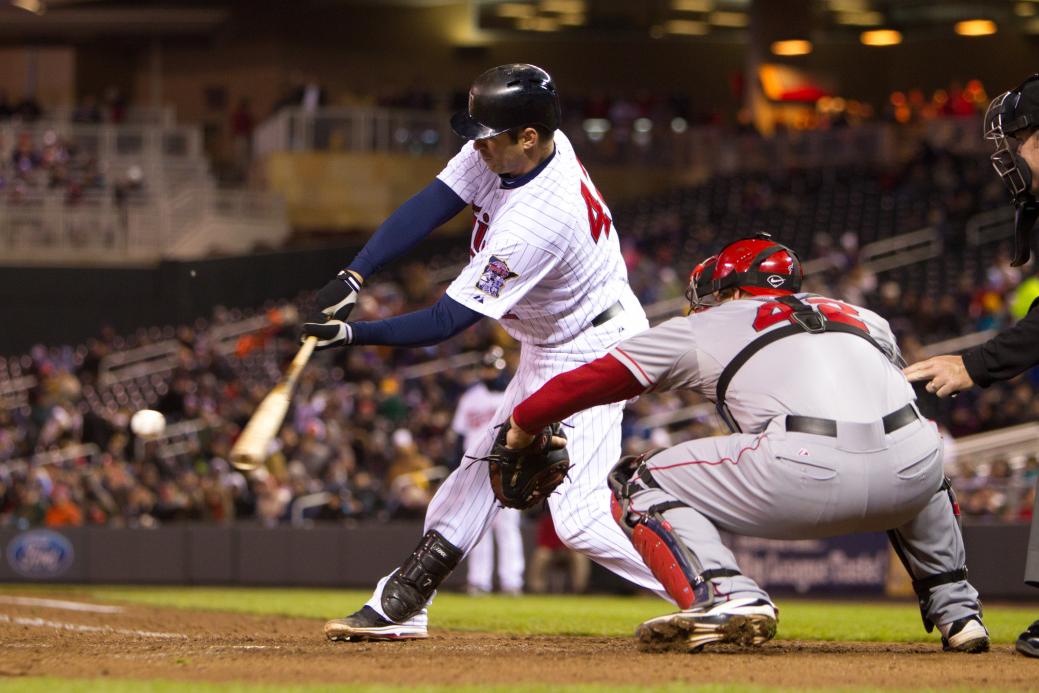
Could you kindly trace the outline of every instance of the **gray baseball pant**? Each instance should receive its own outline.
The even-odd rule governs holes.
[[[739,570],[733,553],[720,542],[719,529],[746,536],[782,539],[809,539],[866,531],[893,530],[915,580],[964,568],[965,554],[961,531],[948,493],[943,489],[942,442],[934,423],[920,419],[887,434],[881,424],[838,423],[837,437],[785,431],[785,417],[777,417],[762,434],[736,434],[695,440],[677,445],[648,458],[644,466],[650,479],[636,477],[641,488],[632,494],[631,510],[643,513],[652,506],[677,501],[686,505],[664,511],[663,516],[705,569]],[[978,593],[964,578],[932,587],[922,609],[935,626],[979,613]],[[771,598],[753,579],[742,575],[712,579],[716,598]]]

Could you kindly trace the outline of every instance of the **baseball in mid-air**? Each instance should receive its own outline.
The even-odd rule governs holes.
[[[159,435],[164,431],[166,423],[164,415],[159,411],[148,409],[136,411],[132,416],[130,422],[130,427],[134,434],[143,437],[150,437]]]

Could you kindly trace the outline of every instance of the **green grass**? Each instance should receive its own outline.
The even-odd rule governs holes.
[[[670,610],[667,604],[653,597],[572,596],[472,597],[449,593],[439,595],[430,610],[433,628],[532,635],[630,636],[639,622]],[[171,607],[325,619],[344,615],[360,606],[370,595],[365,591],[303,589],[115,586],[49,586],[0,585],[0,593],[35,592],[78,594],[101,600]],[[936,642],[938,635],[925,633],[914,601],[872,603],[779,599],[780,617],[779,639],[891,642]],[[984,616],[994,642],[1009,643],[1039,615],[1039,606],[989,605]]]

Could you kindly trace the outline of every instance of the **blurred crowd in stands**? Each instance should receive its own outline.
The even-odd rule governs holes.
[[[79,146],[74,139],[50,130],[32,132],[24,130],[17,133],[12,142],[6,142],[0,133],[0,198],[9,203],[29,204],[42,202],[41,194],[59,192],[66,204],[74,204],[81,201],[86,193],[103,189],[105,183],[100,164],[95,156]]]
[[[223,310],[196,325],[154,328],[124,337],[107,331],[86,345],[44,348],[0,361],[0,526],[91,524],[147,527],[166,522],[247,520],[273,526],[300,518],[317,522],[420,517],[440,479],[461,461],[461,452],[449,425],[458,397],[479,375],[444,359],[498,345],[513,347],[493,321],[486,320],[446,344],[418,349],[357,348],[320,353],[304,372],[294,406],[266,469],[244,476],[230,467],[227,455],[235,437],[297,347],[292,310],[270,306],[265,328],[230,341],[220,336],[252,314]],[[868,306],[891,320],[910,362],[919,357],[921,346],[983,329],[1004,327],[1039,290],[1031,268],[1014,269],[1000,241],[971,245],[966,222],[978,213],[1005,206],[1005,196],[983,158],[924,147],[915,158],[893,170],[856,166],[723,176],[613,209],[631,282],[644,305],[671,305],[651,321],[678,311],[690,268],[720,244],[755,231],[769,231],[817,265],[805,288]],[[983,466],[949,456],[965,515],[1020,522],[1031,515],[1031,487],[1039,466],[1035,458],[1009,458]],[[931,406],[940,422],[956,437],[1039,419],[1036,379],[1030,375]],[[710,405],[687,393],[640,398],[624,418],[624,441],[628,452],[722,431]],[[444,290],[426,265],[411,265],[379,278],[362,292],[355,318],[382,318],[429,304]],[[943,249],[936,256],[901,267],[875,269],[863,252],[870,243],[924,227],[935,228]],[[127,425],[134,410],[148,407],[162,411],[170,423],[166,435],[152,441],[134,436]],[[165,356],[150,372],[110,372],[107,356],[144,347]],[[451,262],[464,262],[464,243],[460,240]],[[305,296],[295,312],[307,313]]]
[[[143,188],[143,173],[139,165],[131,165],[118,175],[106,175],[106,162],[99,161],[95,149],[99,137],[93,134],[84,141],[77,139],[76,130],[42,121],[46,117],[78,125],[119,125],[127,121],[129,105],[120,88],[109,86],[100,98],[91,94],[83,95],[72,108],[59,113],[45,113],[32,95],[13,102],[5,90],[0,89],[0,202],[39,205],[58,198],[68,205],[80,204],[90,195],[95,202],[105,201],[96,195],[110,186],[111,201],[120,206]]]
[[[121,90],[114,85],[106,88],[100,98],[93,94],[84,94],[77,102],[68,117],[74,123],[97,124],[103,123],[119,124],[125,121],[128,109],[128,101]],[[44,111],[35,97],[29,93],[18,99],[10,96],[6,90],[0,87],[0,124],[10,120],[27,124],[35,122],[44,116]]]
[[[648,119],[655,128],[723,124],[727,121],[745,127],[750,123],[741,113],[722,113],[717,99],[676,91],[667,92],[645,88],[634,90],[596,90],[583,92],[571,86],[561,90],[563,115],[574,125],[590,120],[603,121],[613,128],[630,131],[639,119]],[[982,83],[975,78],[965,82],[955,80],[929,94],[920,88],[893,91],[879,110],[866,102],[829,95],[823,89],[814,95],[816,114],[798,121],[799,126],[811,128],[837,127],[877,119],[904,124],[948,117],[963,117],[983,114],[989,102],[989,97]],[[399,87],[386,86],[380,93],[371,95],[344,94],[332,98],[312,77],[304,86],[294,87],[275,106],[275,110],[286,105],[301,105],[309,85],[314,106],[335,103],[415,110],[460,110],[467,107],[468,91],[437,92],[418,81]],[[742,100],[743,82],[734,78],[732,88],[736,102]]]

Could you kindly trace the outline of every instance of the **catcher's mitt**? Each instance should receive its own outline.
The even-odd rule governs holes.
[[[565,438],[561,425],[557,423],[547,426],[536,436],[531,444],[524,448],[511,448],[506,445],[507,436],[512,424],[507,420],[499,429],[490,454],[483,459],[488,462],[491,487],[497,499],[503,506],[520,509],[532,507],[549,496],[565,479],[571,465],[565,443],[560,446],[553,442],[553,437]]]

